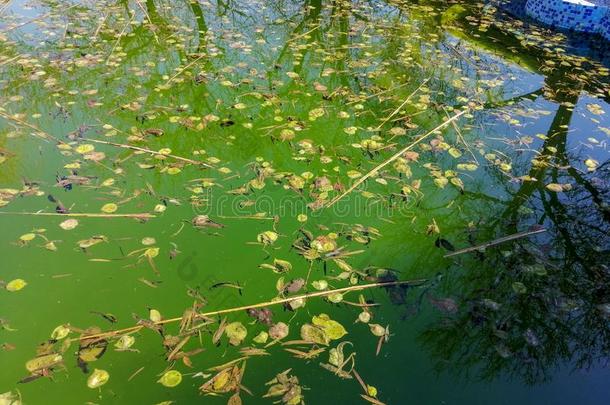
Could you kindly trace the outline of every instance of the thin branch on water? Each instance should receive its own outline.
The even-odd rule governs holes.
[[[466,113],[469,110],[463,110],[445,121],[401,150],[374,168],[365,175],[360,178],[348,189],[340,195],[331,200],[324,208],[327,208],[333,205],[355,189],[380,170],[387,165],[400,157],[407,151],[411,149],[422,141],[441,129],[442,129]]]
[[[165,86],[169,85],[171,82],[188,69],[194,65],[200,60],[206,56],[208,55],[206,54],[202,54],[204,55],[201,55],[191,62],[179,70],[179,71],[166,81]]]
[[[264,220],[273,220],[276,218],[272,217],[262,216],[253,215],[233,216],[229,216],[219,215],[218,218],[225,219],[243,219]]]
[[[156,155],[161,154],[157,151],[152,150],[131,145],[112,142],[100,140],[91,139],[87,138],[80,138],[84,141],[107,145],[121,148],[126,149],[148,153]],[[165,156],[181,161],[192,164],[197,165],[203,166],[207,168],[214,168],[213,166],[203,162],[179,156],[171,154],[162,154]]]
[[[315,26],[315,27],[308,31],[304,33],[291,38],[286,41],[286,43],[289,43],[306,36],[320,28],[319,24]]]
[[[479,245],[463,249],[458,250],[444,255],[444,258],[447,258],[475,251],[477,251],[496,245],[513,240],[518,239],[545,232],[548,230],[544,228],[539,228],[541,229],[536,229],[517,233],[496,239]]]
[[[16,60],[23,57],[23,54],[17,54],[16,56],[12,57],[1,62],[0,61],[0,66],[3,66]]]
[[[388,121],[403,108],[418,91],[431,79],[427,78],[408,96],[407,97],[389,116],[385,118],[383,122],[376,127],[375,130],[378,130]]]
[[[145,213],[123,214],[115,214],[93,213],[60,213],[38,212],[1,212],[0,210],[0,215],[14,215],[37,216],[48,216],[71,217],[101,218],[126,218],[149,219],[157,217],[153,214]]]
[[[9,27],[3,31],[6,32],[4,33],[8,32],[21,28],[34,22],[42,20],[53,15],[53,11],[40,15],[25,22],[24,22],[12,27]],[[80,5],[77,3],[65,8],[62,12],[64,13],[69,10],[78,6]]]
[[[29,128],[35,131],[41,133],[34,136],[40,137],[48,141],[49,140],[45,138],[49,138],[54,141],[61,144],[67,144],[66,142],[62,141],[56,137],[29,123],[20,119],[5,113],[5,112],[0,111],[0,117],[2,117],[9,121],[11,121],[18,124]]]
[[[472,157],[474,161],[478,164],[479,164],[479,162],[476,156],[466,141],[460,129],[455,122],[452,122],[452,125],[457,134],[457,138],[461,141]],[[450,116],[446,109],[447,108],[442,107],[444,112],[448,119]]]
[[[346,105],[350,105],[360,103],[369,99],[376,97],[378,97],[383,94],[396,90],[405,86],[409,84],[409,82],[406,82],[399,85],[392,87],[386,89],[369,95],[363,98],[348,102]]]
[[[427,279],[420,279],[416,280],[387,282],[381,282],[362,285],[351,286],[332,290],[320,291],[282,299],[220,310],[195,314],[193,318],[207,318],[214,316],[270,306],[288,303],[297,300],[303,300],[316,297],[327,296],[332,294],[343,293],[381,287],[387,287],[405,285],[419,285],[427,281]],[[144,325],[137,325],[128,328],[81,336],[70,340],[70,342],[82,340],[101,339],[106,339],[114,336],[137,332],[145,327]],[[182,321],[183,317],[177,317],[154,322],[155,325],[161,325],[178,322]]]

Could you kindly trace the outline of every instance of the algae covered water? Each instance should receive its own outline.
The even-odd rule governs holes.
[[[0,320],[0,404],[184,404],[188,403],[377,404],[603,404],[609,397],[607,362],[610,346],[609,196],[610,78],[607,43],[556,31],[518,17],[519,4],[419,1],[75,1],[8,1],[0,5]]]

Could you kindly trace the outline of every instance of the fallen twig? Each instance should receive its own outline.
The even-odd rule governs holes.
[[[302,300],[315,297],[326,296],[338,293],[342,293],[380,287],[386,287],[402,285],[418,285],[424,283],[427,279],[418,279],[418,280],[383,282],[351,286],[332,290],[322,291],[318,291],[297,296],[271,301],[220,310],[203,313],[196,313],[193,318],[207,318],[213,316],[229,313],[237,312],[291,302],[297,300]],[[144,325],[138,325],[127,328],[82,336],[69,340],[72,341],[97,339],[106,339],[114,336],[137,332],[145,327]],[[153,322],[157,325],[162,325],[182,321],[183,317],[177,317]]]
[[[411,97],[415,95],[430,79],[431,78],[428,78],[422,82],[399,106],[387,117],[386,117],[382,123],[377,126],[375,130],[378,130],[388,121],[396,114],[410,101]]]
[[[9,27],[4,30],[5,33],[8,32],[18,29],[37,21],[44,19],[53,15],[53,11],[40,15],[25,22],[19,24],[15,26]],[[63,13],[75,7],[79,6],[79,4],[77,3],[63,9],[62,12]]]
[[[517,233],[503,237],[475,246],[458,250],[444,255],[444,258],[447,258],[474,251],[478,251],[483,249],[509,241],[529,236],[540,233],[546,232],[548,230],[544,228],[536,229]]]
[[[298,39],[306,36],[320,28],[320,26],[319,24],[315,26],[315,27],[308,31],[304,33],[288,39],[285,43],[289,43]]]
[[[206,56],[208,55],[204,54],[198,57],[194,60],[182,68],[170,78],[166,81],[165,86],[169,84],[176,78],[200,60]]]
[[[265,220],[273,220],[276,218],[272,217],[254,215],[233,216],[229,216],[219,215],[218,218],[225,219],[244,219]]]
[[[406,152],[437,131],[443,128],[451,123],[467,112],[469,110],[463,110],[442,123],[401,150],[374,168],[355,182],[353,185],[340,195],[331,200],[324,208],[327,208],[331,206],[351,192],[384,167],[400,157]]]
[[[82,138],[83,141],[91,142],[101,144],[113,146],[125,149],[128,149],[157,155],[161,154],[159,152],[131,145],[99,140],[92,139],[86,138]],[[170,157],[177,160],[196,165],[200,165],[209,168],[213,168],[213,166],[203,162],[179,156],[171,154],[164,154],[164,156]]]
[[[126,218],[149,219],[157,217],[153,214],[146,213],[124,214],[115,214],[93,213],[60,213],[38,212],[4,212],[0,211],[0,215],[18,215],[41,216],[49,216],[72,217],[101,218]]]
[[[49,140],[45,138],[49,138],[54,141],[61,144],[67,144],[66,142],[62,141],[54,136],[43,130],[27,122],[15,117],[0,111],[0,116],[8,120],[18,124],[29,128],[40,133],[34,136],[40,137],[48,141]]]

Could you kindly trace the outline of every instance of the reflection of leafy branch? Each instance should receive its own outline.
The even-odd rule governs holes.
[[[575,168],[571,167],[566,149],[570,124],[579,91],[578,82],[567,86],[560,87],[568,90],[553,94],[559,106],[535,161],[528,173],[529,177],[503,206],[499,219],[480,232],[503,234],[516,231],[522,222],[531,223],[529,217],[524,215],[522,208],[528,201],[533,208],[537,223],[551,222],[552,248],[545,252],[527,243],[517,242],[510,249],[480,254],[479,260],[467,259],[462,264],[468,271],[448,275],[451,294],[459,294],[461,307],[458,312],[429,327],[422,335],[422,342],[439,361],[437,367],[439,371],[449,366],[466,374],[475,369],[483,379],[491,379],[502,373],[522,379],[529,383],[547,380],[556,366],[571,362],[577,367],[589,366],[610,354],[610,328],[607,322],[607,304],[610,300],[610,274],[600,263],[607,262],[610,251],[610,223],[606,206],[610,193],[599,189]],[[560,194],[544,186],[549,180],[555,183],[573,183],[573,189]],[[560,73],[547,78],[547,89],[557,80],[566,80]],[[596,171],[596,176],[610,175],[609,171],[600,167]]]

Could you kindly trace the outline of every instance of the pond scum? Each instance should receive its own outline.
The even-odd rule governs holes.
[[[434,324],[421,336],[432,354],[465,367],[485,358],[490,362],[477,367],[483,376],[491,377],[499,370],[537,382],[557,360],[573,360],[582,367],[607,353],[610,342],[607,319],[610,315],[609,272],[601,259],[608,257],[608,165],[598,158],[610,135],[602,100],[610,100],[609,70],[600,61],[573,53],[565,36],[519,22],[486,3],[329,1],[307,0],[300,2],[117,1],[75,2],[42,0],[30,3],[6,1],[1,7],[0,54],[0,223],[10,239],[1,250],[3,256],[66,254],[73,263],[51,271],[52,277],[72,279],[105,264],[126,273],[121,283],[167,292],[147,308],[113,295],[134,319],[133,324],[107,311],[92,311],[97,326],[81,325],[58,313],[53,330],[37,330],[0,309],[2,340],[21,332],[45,341],[36,347],[16,347],[29,355],[24,368],[2,366],[15,382],[34,384],[69,372],[72,382],[97,390],[101,404],[112,394],[104,389],[115,373],[108,354],[150,356],[138,342],[153,340],[161,345],[166,364],[149,383],[177,390],[189,378],[205,396],[220,396],[233,405],[263,397],[274,403],[305,404],[310,391],[329,387],[305,386],[294,368],[274,369],[271,358],[286,355],[359,390],[345,402],[383,403],[383,349],[394,333],[382,314],[397,303],[416,313],[425,302],[442,313],[443,321]],[[229,263],[206,285],[176,285],[175,265],[184,248],[214,238],[222,240],[222,250],[203,253]],[[459,291],[447,294],[439,269],[415,274],[383,265],[384,248],[388,254],[411,250],[421,267],[443,265],[453,273],[466,268]],[[44,282],[30,271],[0,272],[4,303]],[[570,123],[575,110],[593,125],[582,156],[566,147]],[[596,343],[560,339],[552,332],[577,317],[588,325]],[[190,303],[182,313],[165,313],[166,300],[185,293]],[[552,115],[549,133],[531,134],[527,123]],[[0,404],[28,403],[18,387],[0,396]],[[209,297],[244,294],[259,287],[235,307]],[[89,291],[87,305],[101,306],[110,288]],[[374,352],[378,361],[360,369],[358,351]],[[260,249],[257,264],[239,258],[245,248]],[[423,244],[391,238],[412,229]],[[250,374],[264,375],[266,386],[254,387],[248,383]],[[517,68],[544,79],[520,83]],[[515,131],[503,138],[491,118]],[[534,313],[547,314],[551,324],[530,322]],[[482,331],[477,343],[466,344],[469,330]],[[24,319],[42,318],[32,303]],[[70,310],[81,323],[87,307]],[[511,268],[512,276],[494,275],[497,268]],[[558,106],[556,111],[536,102],[541,98]],[[267,365],[250,366],[253,359],[266,357]],[[35,13],[17,14],[14,2]],[[129,382],[143,372],[144,366],[129,373]],[[583,91],[587,96],[584,108],[576,109]],[[557,353],[536,351],[557,344]],[[15,350],[14,344],[3,344],[3,351]],[[567,265],[574,274],[560,272]]]

